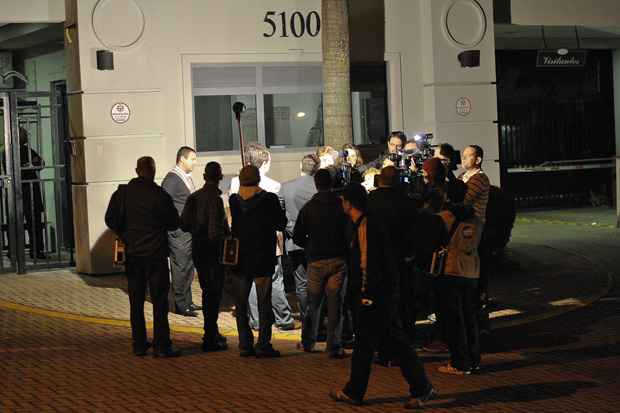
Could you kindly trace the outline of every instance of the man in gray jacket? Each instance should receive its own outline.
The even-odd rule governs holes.
[[[191,233],[178,229],[168,233],[170,252],[170,263],[176,313],[184,316],[197,317],[196,311],[203,308],[192,303],[191,285],[194,275],[194,265],[192,259],[192,240]],[[162,183],[162,187],[171,197],[180,217],[182,213],[188,198],[195,190],[194,184],[191,173],[197,161],[196,151],[188,146],[183,146],[178,150],[176,158],[176,165],[165,177]]]
[[[294,274],[296,294],[298,300],[302,321],[305,315],[307,300],[307,286],[308,282],[306,270],[307,264],[304,249],[293,242],[293,232],[299,212],[302,208],[317,192],[313,177],[318,169],[319,165],[319,159],[313,154],[309,154],[304,156],[301,162],[301,176],[290,181],[283,183],[280,192],[281,201],[285,208],[287,219],[287,224],[285,232],[285,247],[287,255],[288,267],[293,269]]]

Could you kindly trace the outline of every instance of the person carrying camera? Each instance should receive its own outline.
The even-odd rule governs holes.
[[[362,175],[367,169],[374,168],[381,169],[386,166],[395,166],[398,158],[407,140],[406,135],[401,131],[393,131],[388,138],[387,147],[387,151],[374,160],[362,165],[357,168]]]

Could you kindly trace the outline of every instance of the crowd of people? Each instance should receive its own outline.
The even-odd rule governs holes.
[[[241,357],[265,358],[281,356],[271,343],[273,323],[286,330],[297,327],[284,291],[282,258],[287,260],[292,271],[301,319],[301,338],[297,349],[306,352],[316,352],[323,303],[327,303],[326,352],[330,358],[348,358],[345,337],[353,337],[350,381],[341,389],[333,389],[329,395],[336,401],[359,404],[364,400],[373,359],[399,366],[411,392],[405,407],[414,408],[437,396],[414,349],[415,321],[422,311],[435,314],[437,337],[449,347],[450,361],[438,368],[441,373],[462,376],[478,371],[481,362],[477,313],[484,292],[480,287],[480,245],[490,184],[482,169],[483,149],[473,144],[462,151],[463,172],[457,179],[450,166],[455,150],[447,144],[437,146],[434,157],[424,161],[421,170],[409,165],[424,182],[416,198],[402,188],[401,172],[390,155],[405,149],[415,150],[416,141],[407,141],[402,131],[390,134],[385,155],[365,164],[358,149],[349,144],[339,152],[328,146],[302,157],[299,178],[281,184],[267,176],[271,162],[269,150],[256,142],[244,147],[246,164],[231,182],[227,206],[219,185],[224,176],[218,162],[206,163],[203,188],[196,189],[191,176],[197,153],[187,146],[178,150],[176,167],[166,175],[161,187],[154,182],[156,170],[153,158],[143,157],[137,160],[136,177],[113,193],[106,214],[106,223],[126,245],[126,272],[128,281],[134,354],[144,356],[152,345],[156,357],[175,357],[181,353],[171,344],[168,321],[169,258],[176,312],[189,317],[202,309],[204,318],[203,352],[227,350],[227,342],[217,328],[225,275],[222,251],[226,239],[238,240],[238,261],[230,271]],[[154,335],[152,344],[147,339],[143,310],[147,284],[154,309]],[[202,306],[191,302],[191,287],[195,267],[202,291]],[[256,343],[252,329],[259,330]]]

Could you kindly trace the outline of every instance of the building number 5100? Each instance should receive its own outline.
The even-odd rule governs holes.
[[[280,23],[281,33],[280,37],[289,37],[288,30],[290,27],[290,32],[294,37],[299,38],[303,36],[307,33],[310,37],[315,37],[319,34],[321,25],[320,16],[318,12],[312,11],[305,16],[300,12],[298,11],[293,12],[288,18],[286,12],[267,11],[264,18],[264,22],[270,26],[270,32],[264,32],[262,36],[270,38],[274,36],[278,30],[278,23]],[[280,19],[277,18],[278,15]]]

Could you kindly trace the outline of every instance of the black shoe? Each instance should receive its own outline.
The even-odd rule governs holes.
[[[227,344],[227,338],[224,336],[218,333],[217,339],[216,339],[218,343],[225,344]]]
[[[424,406],[424,404],[432,400],[439,398],[439,394],[432,388],[431,388],[428,393],[422,396],[418,397],[412,397],[402,406],[406,409],[418,409]]]
[[[203,309],[203,307],[192,303],[193,304],[190,304],[188,308],[192,310],[193,311],[199,311]]]
[[[156,358],[171,358],[178,357],[182,354],[181,350],[175,348],[171,346],[161,351],[154,351],[153,356]]]
[[[198,317],[198,313],[197,313],[190,308],[189,307],[183,310],[177,310],[176,314],[181,315],[187,317]]]
[[[240,351],[240,357],[252,357],[256,356],[254,349],[249,349],[251,350],[244,350]]]
[[[255,354],[256,358],[276,358],[281,357],[281,353],[277,350],[273,349],[274,348],[270,346],[264,349],[255,349]]]
[[[278,326],[277,326],[279,330],[284,331],[289,331],[296,330],[301,328],[301,322],[297,320],[294,320],[294,322],[289,324]]]
[[[344,391],[335,389],[332,389],[329,394],[330,398],[335,401],[357,406],[359,406],[363,405],[363,401],[360,399],[355,399],[348,396]]]
[[[354,338],[350,338],[352,339],[343,340],[343,348],[349,350],[351,350],[355,348],[355,342]]]
[[[151,343],[147,341],[143,348],[134,348],[133,352],[135,356],[141,357],[146,355],[148,351],[149,347],[150,349],[152,345]]]
[[[334,359],[345,359],[351,356],[342,349],[341,350],[333,352],[330,352],[329,357],[329,358]]]
[[[202,351],[205,352],[211,352],[224,351],[228,349],[228,344],[219,342],[215,341],[217,342],[211,343],[203,342],[202,347]]]

